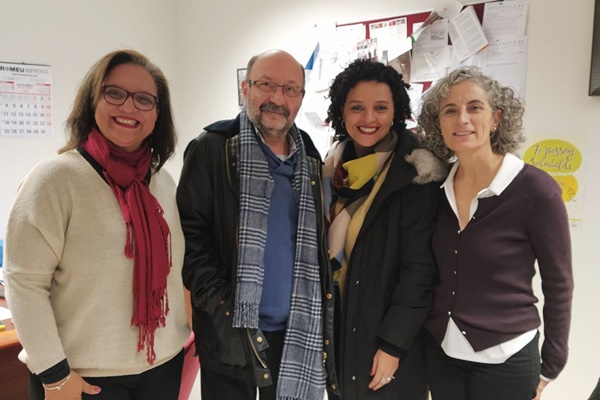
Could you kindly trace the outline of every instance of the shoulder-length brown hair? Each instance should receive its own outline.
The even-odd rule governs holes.
[[[66,122],[66,127],[69,134],[68,143],[58,151],[62,153],[80,147],[87,137],[92,128],[97,128],[95,117],[95,110],[100,97],[103,82],[115,66],[123,64],[132,64],[141,66],[149,72],[156,84],[158,101],[157,106],[157,118],[153,132],[146,140],[152,150],[152,166],[153,172],[157,172],[174,153],[176,141],[176,134],[172,116],[170,94],[166,77],[160,69],[143,55],[133,50],[118,50],[105,55],[93,65],[84,78],[80,86],[71,112]]]

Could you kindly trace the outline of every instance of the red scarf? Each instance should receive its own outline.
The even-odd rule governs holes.
[[[145,179],[150,168],[152,152],[145,143],[138,149],[132,152],[127,152],[119,148],[105,138],[99,131],[94,128],[82,146],[102,167],[104,176],[119,202],[127,229],[127,238],[125,248],[125,255],[134,261],[133,291],[134,295],[134,311],[131,324],[139,328],[138,352],[146,348],[148,364],[153,364],[156,358],[154,347],[154,335],[157,328],[165,325],[165,317],[168,313],[167,278],[171,266],[170,235],[169,227],[163,216],[163,210],[156,198],[152,195]]]

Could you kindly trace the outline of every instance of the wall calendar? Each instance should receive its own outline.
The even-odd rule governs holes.
[[[52,106],[51,95],[52,81],[51,66],[45,65],[23,64],[0,62],[0,137],[7,138],[11,137],[24,138],[49,137],[52,133]]]

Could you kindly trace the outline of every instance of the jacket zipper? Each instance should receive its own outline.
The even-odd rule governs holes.
[[[255,356],[260,363],[263,368],[266,369],[268,368],[259,355],[259,354],[255,346],[252,338],[250,334],[249,328],[246,328],[246,330],[249,342],[253,351]]]

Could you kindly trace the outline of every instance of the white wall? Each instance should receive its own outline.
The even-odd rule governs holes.
[[[142,52],[158,64],[174,84],[178,75],[175,70],[178,65],[173,50],[178,42],[175,37],[174,26],[176,26],[175,13],[167,2],[159,0],[93,0],[89,1],[63,0],[26,0],[20,1],[0,0],[0,61],[48,64],[52,66],[53,136],[45,139],[30,139],[0,138],[0,239],[4,238],[8,214],[19,183],[27,172],[40,160],[53,154],[65,143],[64,123],[69,113],[80,81],[94,62],[108,52],[122,48],[133,48]]]
[[[20,1],[0,0],[2,19],[0,26],[0,61],[50,64],[53,68],[54,137],[43,140],[0,139],[0,240],[4,235],[7,215],[19,182],[27,171],[40,159],[54,153],[65,142],[61,127],[69,111],[78,83],[94,61],[107,52],[123,46],[141,50],[162,68],[172,84],[176,121],[180,137],[176,156],[166,167],[177,177],[181,168],[183,148],[188,141],[201,132],[203,126],[216,120],[235,116],[237,112],[236,68],[244,68],[250,56],[270,48],[282,48],[297,54],[299,41],[315,26],[394,16],[431,10],[437,0],[369,1],[360,0],[252,1],[230,0],[212,1],[182,0],[84,0],[26,0]],[[574,261],[576,284],[570,360],[561,376],[548,387],[544,395],[544,400],[587,399],[599,375],[600,344],[597,338],[600,330],[600,314],[596,309],[599,299],[596,288],[600,275],[593,249],[598,239],[600,220],[600,188],[596,184],[600,167],[600,138],[596,131],[600,126],[600,97],[587,97],[589,73],[594,0],[530,0],[528,31],[529,45],[525,128],[530,134],[568,138],[572,135],[588,139],[584,154],[587,164],[587,178],[582,184],[585,192],[582,228],[573,231]]]

